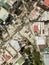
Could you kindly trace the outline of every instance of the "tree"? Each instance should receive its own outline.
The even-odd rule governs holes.
[[[39,59],[41,59],[40,52],[36,51],[36,49],[35,47],[33,51],[32,49],[33,52],[31,54],[31,50],[30,47],[28,47],[24,49],[24,52],[28,55],[28,59],[29,58],[32,65],[42,65],[42,61]]]

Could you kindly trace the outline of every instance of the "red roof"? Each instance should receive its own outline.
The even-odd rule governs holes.
[[[49,7],[49,0],[44,0],[44,3],[43,4],[48,7]]]
[[[34,31],[37,32],[38,30],[38,25],[34,25]]]

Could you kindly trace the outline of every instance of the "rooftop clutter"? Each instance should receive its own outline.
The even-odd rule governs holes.
[[[36,65],[34,64],[39,65],[43,65],[43,61],[47,63],[47,61],[43,60],[45,58],[44,54],[45,54],[49,53],[49,12],[48,8],[49,10],[48,4],[48,0],[43,0],[45,1],[41,0],[40,1],[38,0],[4,0],[0,5],[1,5],[0,8],[0,65],[23,65],[27,63],[27,65]],[[1,2],[2,0],[0,1]]]

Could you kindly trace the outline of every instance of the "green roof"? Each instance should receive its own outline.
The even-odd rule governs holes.
[[[0,5],[1,7],[4,3],[4,0],[0,0]]]
[[[24,58],[22,57],[16,62],[20,65],[24,62]]]
[[[47,52],[47,49],[45,47],[43,51],[46,52]]]

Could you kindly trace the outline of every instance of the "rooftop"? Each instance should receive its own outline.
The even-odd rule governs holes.
[[[49,7],[49,0],[44,0],[44,3],[43,4],[48,7]]]

